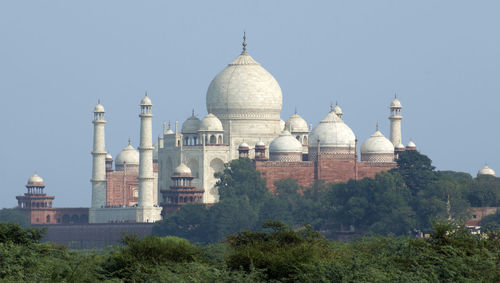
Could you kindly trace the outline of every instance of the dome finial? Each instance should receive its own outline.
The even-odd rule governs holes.
[[[246,39],[246,31],[244,31],[243,42],[242,44],[243,48],[242,54],[246,54],[246,48],[247,44]]]
[[[379,131],[379,124],[377,120],[376,125],[376,131]]]
[[[297,107],[295,107],[295,114],[297,114]]]
[[[331,102],[330,107],[330,112],[333,112],[334,111],[334,107],[333,102]]]
[[[129,136],[128,141],[128,145],[132,144],[131,143],[131,140]]]
[[[394,96],[394,98],[397,99],[397,93],[395,91]]]
[[[145,92],[145,96],[147,97],[148,96],[147,89]]]
[[[168,130],[171,130],[171,123],[169,120],[168,125]]]
[[[98,104],[100,104],[100,99],[98,99]]]
[[[194,107],[192,110],[192,117],[194,117],[195,116]]]
[[[167,129],[166,126],[166,121],[163,121],[163,132],[165,133]]]

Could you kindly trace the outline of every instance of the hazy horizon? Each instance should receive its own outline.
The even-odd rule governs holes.
[[[276,78],[283,92],[282,120],[286,120],[296,110],[313,127],[328,113],[330,103],[338,102],[344,113],[344,120],[357,136],[359,145],[373,133],[377,121],[384,136],[389,137],[389,105],[396,93],[403,106],[402,132],[404,144],[413,139],[421,153],[428,155],[438,170],[464,171],[473,175],[486,163],[500,173],[500,158],[496,144],[500,137],[497,125],[496,107],[500,101],[500,40],[498,36],[500,2],[493,1],[388,1],[316,1],[312,4],[298,1],[190,1],[171,3],[160,1],[89,1],[81,2],[55,1],[5,1],[0,3],[0,76],[0,94],[4,101],[1,146],[1,170],[5,188],[0,201],[0,208],[17,206],[15,196],[24,194],[27,180],[36,171],[45,181],[47,194],[55,196],[54,207],[90,206],[91,190],[92,111],[99,98],[106,110],[106,148],[114,158],[126,146],[128,137],[137,148],[139,136],[139,103],[146,90],[153,103],[153,138],[161,134],[163,121],[179,122],[179,128],[193,110],[201,118],[206,114],[205,95],[210,81],[241,52],[242,34],[246,30],[249,54]]]

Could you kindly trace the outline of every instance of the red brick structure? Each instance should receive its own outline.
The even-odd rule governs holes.
[[[136,205],[138,201],[139,182],[138,177],[138,164],[133,164],[119,163],[115,164],[115,172],[112,167],[113,160],[111,156],[106,157],[106,207],[130,207]],[[157,178],[158,170],[158,166],[157,159],[153,159],[153,170],[155,178]]]
[[[266,179],[266,185],[271,192],[275,191],[274,183],[279,180],[290,179],[297,180],[298,184],[303,187],[308,187],[312,185],[315,180],[323,180],[328,183],[345,182],[351,179],[374,178],[376,174],[383,171],[387,171],[397,166],[396,162],[377,162],[357,161],[357,155],[342,156],[342,158],[335,158],[330,154],[322,155],[316,153],[312,161],[289,162],[273,161],[269,161],[261,158],[254,160],[254,167],[260,172],[262,177]]]
[[[29,180],[27,186],[26,184],[27,192],[22,196],[17,196],[18,203],[18,207],[26,213],[26,218],[30,224],[75,224],[88,223],[88,208],[54,208],[52,203],[56,196],[49,196],[44,193],[45,184],[43,183],[43,179],[36,174],[34,174]]]
[[[203,196],[204,190],[196,188],[192,183],[193,177],[190,169],[185,165],[181,163],[174,171],[173,177],[171,177],[173,185],[169,189],[165,190],[161,190],[163,201],[159,204],[163,207],[162,214],[163,217],[168,214],[177,210],[183,205],[190,203],[203,203]]]

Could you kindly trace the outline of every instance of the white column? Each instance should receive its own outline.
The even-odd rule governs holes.
[[[92,185],[92,201],[91,208],[99,208],[106,205],[106,176],[105,159],[106,155],[105,146],[105,130],[104,109],[100,103],[94,108],[94,118],[93,122],[94,126],[93,149],[92,153],[93,158],[92,177],[91,181]]]
[[[394,146],[395,146],[401,143],[402,138],[401,131],[401,121],[403,117],[402,117],[400,112],[402,108],[395,108],[391,107],[391,114],[389,118],[391,126],[390,127],[390,139]]]
[[[152,145],[152,118],[153,116],[151,112],[152,104],[147,96],[141,101],[141,114],[138,116],[141,118],[140,139],[139,154],[140,152],[139,175],[139,199],[138,203],[139,207],[153,207],[153,202],[154,179],[153,170],[153,152],[154,148]]]

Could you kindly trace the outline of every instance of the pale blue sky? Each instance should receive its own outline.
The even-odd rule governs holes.
[[[26,181],[35,170],[45,179],[47,193],[56,196],[55,206],[90,206],[91,190],[92,110],[99,98],[106,109],[106,147],[113,156],[117,155],[131,137],[133,145],[137,147],[139,132],[138,105],[146,89],[154,105],[154,138],[160,134],[162,121],[185,121],[193,107],[200,118],[206,114],[205,93],[212,78],[240,53],[242,32],[246,29],[249,53],[275,76],[283,91],[282,118],[286,120],[297,106],[299,114],[314,125],[327,114],[330,102],[338,101],[344,112],[344,120],[353,130],[361,142],[374,132],[377,120],[384,135],[389,136],[388,106],[396,91],[403,106],[403,138],[405,145],[411,137],[423,153],[428,155],[440,170],[457,170],[474,174],[486,163],[500,172],[498,117],[500,79],[499,1],[354,1],[176,1],[30,1],[0,1],[0,92],[2,107],[0,166],[2,188],[0,207],[14,207],[17,203],[14,196],[24,194]]]

